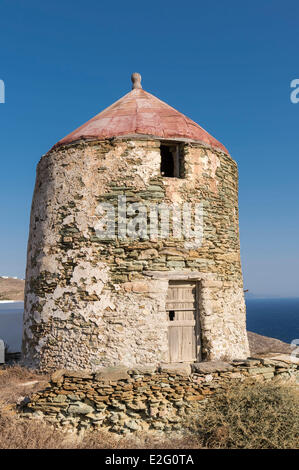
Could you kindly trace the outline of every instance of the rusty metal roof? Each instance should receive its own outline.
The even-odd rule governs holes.
[[[142,89],[140,85],[141,77],[136,81],[137,74],[132,74],[133,87],[132,91],[127,94],[74,131],[58,142],[55,146],[68,144],[83,139],[92,139],[101,140],[107,138],[136,135],[137,136],[150,136],[163,139],[172,139],[189,140],[203,143],[228,153],[226,148],[206,131],[196,123],[178,111],[156,97]]]

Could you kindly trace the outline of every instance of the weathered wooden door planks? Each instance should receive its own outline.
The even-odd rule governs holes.
[[[169,360],[171,362],[194,362],[200,359],[200,337],[198,315],[198,288],[196,282],[171,281],[169,285],[166,304],[166,309],[168,317]]]

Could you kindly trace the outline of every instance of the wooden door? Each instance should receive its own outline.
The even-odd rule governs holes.
[[[170,362],[194,362],[200,359],[200,337],[198,317],[198,287],[196,282],[191,282],[171,281],[169,285],[166,303],[166,309],[168,320],[169,359]]]

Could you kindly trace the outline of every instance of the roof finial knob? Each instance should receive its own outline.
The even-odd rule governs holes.
[[[132,85],[132,89],[142,89],[141,80],[142,78],[140,74],[138,73],[133,73],[131,76]]]

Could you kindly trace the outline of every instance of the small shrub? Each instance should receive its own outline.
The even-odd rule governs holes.
[[[51,449],[68,447],[65,434],[56,430],[39,420],[24,420],[20,419],[12,412],[3,408],[0,402],[0,449],[42,449],[46,448]]]
[[[197,432],[198,437],[204,447],[215,448],[244,448],[248,449],[271,448],[299,448],[299,392],[292,386],[269,383],[248,385],[242,384],[231,388],[221,394],[217,394],[213,399],[208,402],[206,407],[202,413],[191,426],[192,430]]]

